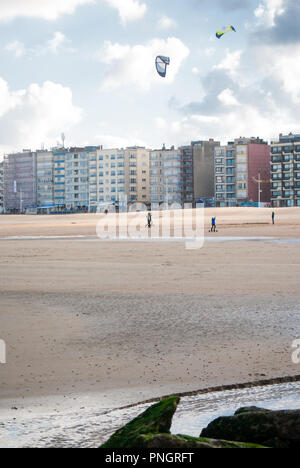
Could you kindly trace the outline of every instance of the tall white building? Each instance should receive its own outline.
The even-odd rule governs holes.
[[[124,149],[102,149],[90,154],[89,163],[89,197],[91,209],[95,209],[100,203],[110,203],[118,205],[126,198],[128,203],[137,202],[149,203],[150,199],[149,180],[149,149],[138,147],[132,147]]]
[[[171,149],[163,149],[150,152],[150,195],[151,203],[177,203],[182,204],[183,196],[182,154],[180,149],[176,150],[173,146]]]
[[[65,156],[65,204],[68,209],[87,209],[89,205],[89,153],[83,149],[77,148],[72,148]]]

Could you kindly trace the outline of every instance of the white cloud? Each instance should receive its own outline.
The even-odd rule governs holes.
[[[168,38],[167,40],[159,39],[154,39],[143,45],[128,46],[130,45],[113,44],[109,41],[105,42],[103,49],[97,53],[96,58],[107,65],[107,71],[104,79],[102,83],[102,90],[113,90],[123,86],[132,85],[144,90],[148,90],[155,83],[167,84],[172,83],[180,69],[183,62],[190,52],[188,48],[177,38]],[[157,55],[171,56],[171,63],[167,71],[167,76],[164,80],[158,75],[155,69],[155,59]]]
[[[71,41],[61,32],[58,31],[54,33],[52,38],[48,40],[45,44],[35,46],[31,48],[26,48],[24,44],[16,40],[6,45],[5,48],[6,51],[13,54],[16,58],[20,58],[26,55],[31,57],[43,55],[49,53],[56,54],[61,51],[66,52],[75,52],[69,45]]]
[[[0,118],[20,104],[22,100],[22,96],[24,96],[24,91],[10,92],[8,85],[6,81],[0,77]]]
[[[198,76],[202,73],[201,72],[198,67],[193,67],[192,69],[192,73],[197,76]]]
[[[155,126],[159,129],[163,129],[167,127],[167,123],[166,120],[161,117],[156,117],[155,120]]]
[[[293,44],[284,46],[280,45],[276,46],[276,45],[260,47],[255,50],[255,56],[261,71],[261,76],[267,76],[275,78],[279,81],[284,91],[289,95],[295,104],[300,104],[300,82],[299,78],[300,74],[300,62],[297,58],[300,53],[300,44]]]
[[[166,16],[162,16],[158,23],[158,25],[159,29],[163,30],[167,30],[172,28],[176,28],[177,26],[177,22],[171,18]]]
[[[238,136],[260,136],[269,140],[274,138],[280,133],[299,132],[299,123],[298,110],[300,102],[300,82],[298,78],[300,71],[300,62],[295,59],[300,53],[300,44],[276,45],[252,44],[243,51],[230,52],[226,50],[226,57],[218,64],[214,66],[212,70],[203,80],[207,85],[207,94],[202,101],[193,103],[183,108],[185,116],[171,125],[171,132],[187,141],[191,138],[204,138],[213,137],[220,140],[224,143]],[[228,106],[225,114],[223,106]],[[224,89],[219,87],[224,82]],[[210,116],[205,116],[206,111]]]
[[[218,124],[220,119],[218,117],[196,114],[195,114],[182,118],[181,120],[172,122],[171,127],[171,133],[176,134],[182,135],[182,138],[186,137],[186,140],[193,140],[198,138],[201,131],[203,131],[205,127]]]
[[[230,52],[229,49],[226,49],[226,55],[224,59],[217,65],[214,66],[213,69],[221,70],[225,70],[231,76],[235,76],[238,71],[240,67],[240,63],[242,52],[243,51],[239,50],[234,52]]]
[[[141,19],[145,16],[147,9],[146,3],[140,3],[140,0],[1,0],[0,5],[0,20],[9,21],[17,17],[31,17],[42,18],[46,20],[54,20],[63,14],[72,14],[75,12],[76,8],[82,5],[93,4],[104,2],[118,11],[122,23],[125,24],[128,22]]]
[[[224,105],[229,106],[236,106],[240,105],[234,95],[232,90],[228,88],[227,88],[223,90],[218,96],[219,101]]]
[[[259,22],[268,27],[273,27],[275,24],[275,18],[283,14],[285,10],[285,0],[264,0],[264,2],[260,4],[254,12],[255,16],[258,18]]]
[[[47,42],[46,47],[49,51],[55,54],[65,45],[69,42],[64,34],[58,31],[54,33],[54,37]]]
[[[25,55],[26,54],[26,50],[24,44],[21,42],[17,40],[14,41],[6,45],[5,48],[6,51],[13,54],[16,58],[19,58]]]
[[[16,91],[10,91],[7,82],[0,78],[0,141],[3,146],[13,145],[13,148],[40,146],[41,142],[52,145],[56,138],[63,130],[67,130],[81,121],[83,117],[83,110],[73,105],[72,98],[72,93],[70,89],[49,81],[44,82],[41,86],[37,84],[31,84],[27,89]]]
[[[288,133],[291,131],[299,131],[299,119],[292,118],[288,110],[274,109],[273,112],[262,113],[255,105],[245,104],[244,106],[240,106],[231,111],[227,111],[225,115],[207,116],[199,114],[193,114],[171,123],[170,132],[172,136],[171,141],[176,140],[176,144],[180,144],[187,143],[193,140],[213,138],[225,144],[229,141],[240,136],[260,136],[270,141],[280,133]]]
[[[147,7],[145,3],[140,3],[140,0],[103,0],[107,3],[112,7],[118,10],[119,15],[122,23],[125,24],[128,22],[142,19],[146,15]]]
[[[147,146],[143,140],[141,140],[137,137],[124,137],[108,134],[100,134],[96,135],[95,140],[96,141],[105,148],[109,149],[120,148],[125,148],[131,146]]]
[[[0,5],[0,20],[11,20],[17,17],[23,16],[24,17],[37,17],[49,20],[54,20],[63,14],[72,14],[78,6],[82,5],[95,3],[95,0],[20,0],[1,0]]]
[[[210,57],[214,55],[216,51],[217,50],[213,47],[209,48],[204,49],[204,55],[208,57]]]

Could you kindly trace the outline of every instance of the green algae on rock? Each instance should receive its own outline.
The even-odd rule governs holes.
[[[205,449],[228,448],[236,448],[240,449],[249,448],[266,448],[256,444],[251,444],[218,440],[203,438],[199,438],[183,435],[159,434],[145,434],[137,437],[135,441],[135,447],[142,449],[188,449]]]
[[[101,446],[101,448],[112,449],[130,448],[147,449],[153,448],[157,449],[164,448],[186,449],[201,448],[263,448],[260,445],[242,442],[230,442],[223,440],[217,440],[205,438],[199,438],[183,435],[174,435],[170,434],[172,419],[180,400],[179,396],[172,396],[164,399],[150,407],[143,413],[113,434],[107,442]]]
[[[180,398],[177,396],[173,396],[162,400],[149,408],[143,413],[115,433],[111,437],[101,448],[128,448],[137,447],[135,445],[137,437],[143,434],[149,434],[170,433],[170,430],[173,416],[177,408]]]

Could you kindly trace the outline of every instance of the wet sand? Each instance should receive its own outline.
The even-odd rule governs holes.
[[[82,395],[98,395],[99,408],[112,408],[166,394],[262,379],[299,374],[300,367],[291,362],[291,341],[300,337],[299,304],[300,244],[244,241],[206,242],[201,250],[187,251],[183,242],[144,243],[126,242],[88,242],[84,239],[41,239],[37,240],[0,240],[0,338],[6,341],[8,363],[0,367],[0,409],[14,415],[13,405],[40,412],[45,406],[54,408],[66,401],[79,403]],[[236,209],[206,210],[205,234],[212,238],[216,236],[263,236],[288,239],[300,239],[300,209],[276,210],[277,226],[270,225],[271,210]],[[95,218],[94,214],[56,217],[0,216],[0,237],[21,236],[95,236]],[[208,234],[208,219],[217,212],[218,234]]]

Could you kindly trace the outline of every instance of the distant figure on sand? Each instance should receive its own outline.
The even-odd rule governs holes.
[[[212,217],[211,224],[211,232],[216,232],[216,217]]]
[[[275,213],[273,210],[272,215],[272,223],[274,226],[275,222]]]
[[[152,224],[152,216],[150,212],[148,212],[147,219],[147,224],[148,228],[151,228]]]

